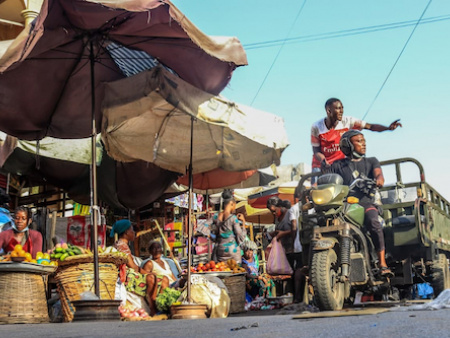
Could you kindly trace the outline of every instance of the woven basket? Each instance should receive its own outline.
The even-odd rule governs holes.
[[[59,268],[55,276],[55,279],[57,283],[57,288],[60,298],[65,322],[73,321],[75,309],[71,301],[80,300],[81,298],[81,294],[86,291],[90,291],[94,292],[94,267],[92,263],[82,263],[64,266]],[[106,299],[111,300],[115,298],[115,289],[118,276],[118,270],[115,263],[99,263],[99,275],[100,299]]]
[[[128,257],[120,253],[102,253],[98,255],[99,263],[113,263],[118,266],[127,262]],[[85,263],[93,263],[93,254],[80,254],[82,255],[71,256],[67,257],[64,261],[58,261],[58,266],[63,267],[76,264]]]
[[[20,272],[9,272],[5,273],[0,273],[0,324],[31,323],[44,323],[49,322],[47,303],[43,278],[40,274]]]
[[[230,312],[231,314],[243,312],[245,311],[245,304],[246,282],[246,278],[244,274],[237,275],[232,275],[228,277],[223,278],[223,281],[228,290],[228,294],[230,298]]]

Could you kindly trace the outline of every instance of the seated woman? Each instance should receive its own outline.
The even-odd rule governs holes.
[[[242,267],[246,269],[247,275],[247,290],[251,297],[254,298],[257,296],[264,297],[272,297],[272,288],[275,286],[273,282],[268,276],[264,276],[259,273],[259,267],[255,258],[255,252],[257,248],[256,244],[252,241],[246,240],[241,244],[244,254],[242,258]]]
[[[143,269],[146,273],[152,273],[156,274],[160,282],[159,286],[162,290],[170,285],[174,285],[177,280],[172,271],[170,267],[168,262],[162,258],[163,251],[162,250],[162,244],[158,241],[151,241],[149,247],[149,251],[151,255],[151,259],[144,264]]]
[[[12,252],[17,244],[21,244],[24,251],[31,253],[32,257],[36,259],[36,253],[42,250],[43,238],[40,232],[28,228],[32,221],[31,217],[31,213],[27,207],[18,207],[15,211],[14,218],[14,222],[11,229],[4,231],[0,233],[0,248],[5,253]]]
[[[139,267],[136,263],[129,247],[129,243],[135,240],[135,233],[130,221],[125,219],[116,222],[113,226],[110,235],[112,238],[116,232],[119,238],[117,242],[113,245],[117,250],[126,253],[128,256],[128,261],[126,264],[126,279],[124,283],[127,291],[146,298],[150,308],[152,316],[156,314],[156,309],[155,300],[159,290],[157,289],[158,282],[156,274],[147,272]]]

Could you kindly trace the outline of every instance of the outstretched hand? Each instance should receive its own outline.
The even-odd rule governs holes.
[[[390,124],[388,128],[390,130],[394,130],[398,127],[402,127],[402,124],[398,121],[400,120],[396,120]]]

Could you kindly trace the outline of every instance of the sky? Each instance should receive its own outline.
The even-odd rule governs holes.
[[[282,155],[281,164],[311,163],[310,129],[313,122],[325,117],[324,102],[331,97],[337,97],[343,102],[345,115],[361,118],[368,122],[386,125],[399,118],[404,128],[380,133],[364,131],[367,142],[367,156],[376,156],[380,161],[403,157],[412,157],[420,161],[424,167],[427,182],[450,201],[450,179],[447,173],[450,169],[450,155],[447,138],[449,134],[450,116],[448,111],[450,91],[450,42],[450,0],[385,0],[371,1],[349,0],[288,0],[275,2],[266,0],[171,0],[197,26],[206,34],[214,36],[236,36],[245,48],[249,65],[236,69],[228,86],[221,94],[231,100],[284,117],[290,145]],[[419,181],[418,173],[413,165],[407,165],[405,181]],[[415,25],[423,13],[422,24]],[[386,173],[387,184],[392,178]]]

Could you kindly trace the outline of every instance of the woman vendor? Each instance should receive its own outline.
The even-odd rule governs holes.
[[[259,272],[259,267],[256,260],[255,256],[257,248],[256,243],[250,240],[246,240],[240,245],[244,253],[242,260],[242,267],[245,268],[247,275],[246,274],[247,284],[247,291],[253,299],[257,296],[262,297],[272,297],[272,288],[275,286],[272,280],[266,275],[261,275]]]
[[[241,250],[239,246],[245,239],[246,235],[245,224],[245,217],[241,214],[235,215],[236,203],[232,193],[230,190],[226,190],[222,193],[223,205],[223,211],[213,217],[213,222],[215,226],[214,232],[216,237],[215,240],[216,244],[215,251],[215,260],[219,262],[226,261],[229,259],[234,259],[237,263],[241,263]]]
[[[142,269],[148,273],[152,273],[156,274],[161,281],[160,286],[163,289],[170,285],[174,285],[177,280],[172,271],[170,267],[168,262],[161,257],[163,252],[161,243],[157,241],[152,241],[149,246],[149,251],[152,257],[144,265]]]
[[[42,251],[43,239],[41,233],[35,230],[29,229],[29,225],[32,223],[31,213],[27,207],[19,207],[15,210],[14,217],[14,222],[11,229],[4,231],[0,233],[0,247],[4,253],[12,252],[17,244],[22,245],[22,249],[26,252],[31,253],[32,257],[35,258],[37,252]]]
[[[289,220],[289,215],[288,211],[291,207],[290,202],[286,200],[284,201],[274,195],[267,200],[267,208],[274,214],[275,218],[275,225],[276,223],[275,231],[271,232],[270,235],[273,239],[275,237],[279,241],[280,241],[285,251],[286,257],[292,269],[295,268],[294,264],[295,260],[294,247],[294,242],[296,234],[294,230],[293,232],[292,226]]]
[[[127,254],[128,256],[128,261],[126,264],[126,278],[124,282],[126,290],[146,298],[150,308],[152,316],[156,314],[156,309],[155,300],[159,290],[157,287],[158,283],[156,274],[147,272],[139,267],[136,263],[129,247],[129,243],[135,240],[135,233],[130,221],[125,219],[123,219],[114,223],[109,237],[114,237],[114,234],[118,234],[118,241],[113,245],[117,250]]]

